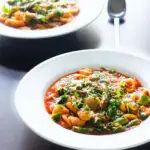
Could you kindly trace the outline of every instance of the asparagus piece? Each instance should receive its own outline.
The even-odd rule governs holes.
[[[133,126],[138,125],[140,124],[140,120],[139,119],[135,119],[131,121],[125,126],[128,128]]]

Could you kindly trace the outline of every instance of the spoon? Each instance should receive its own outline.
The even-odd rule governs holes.
[[[120,23],[120,19],[123,19],[124,15],[125,17],[126,11],[126,4],[125,0],[108,0],[108,13],[110,17],[114,20],[115,30],[115,46],[118,51],[120,48],[120,33],[119,29]]]

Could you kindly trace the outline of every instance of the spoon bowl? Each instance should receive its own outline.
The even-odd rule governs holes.
[[[126,4],[125,0],[109,0],[108,3],[108,13],[111,18],[123,18],[125,16],[126,12]]]

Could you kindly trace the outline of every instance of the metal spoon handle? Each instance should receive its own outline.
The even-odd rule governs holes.
[[[115,34],[115,44],[116,50],[119,50],[120,48],[120,23],[119,18],[114,18]]]
[[[111,18],[112,19],[114,20],[115,32],[115,46],[116,50],[120,50],[120,34],[119,30],[120,32],[119,28],[120,24],[120,19],[121,19],[125,16],[126,12],[126,1],[124,0],[108,0],[108,13]]]

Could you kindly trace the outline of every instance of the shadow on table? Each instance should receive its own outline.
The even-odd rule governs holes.
[[[33,39],[29,40],[25,39],[16,39],[4,37],[0,37],[0,64],[1,64],[10,68],[22,70],[27,70],[31,69],[31,68],[44,60],[57,55],[60,54],[71,51],[85,49],[90,49],[95,48],[99,45],[101,41],[97,34],[94,34],[92,30],[88,29],[82,29],[82,31],[59,37],[43,39]]]

